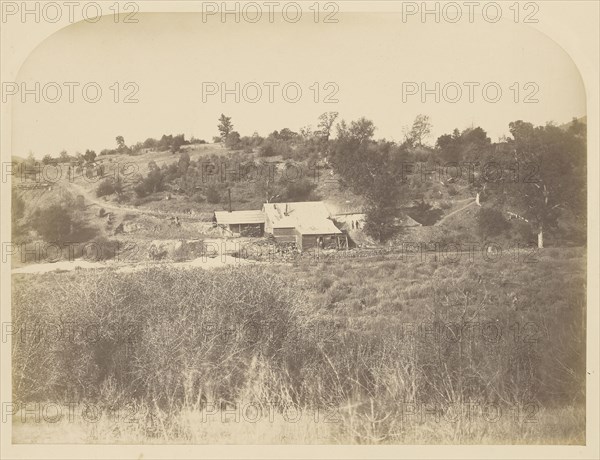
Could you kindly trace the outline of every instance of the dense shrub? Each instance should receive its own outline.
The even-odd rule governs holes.
[[[415,220],[425,226],[430,226],[436,223],[441,217],[443,213],[442,209],[433,208],[431,204],[423,200],[414,206],[409,209],[408,214]]]
[[[101,181],[97,187],[96,190],[96,197],[100,197],[113,194],[116,190],[115,189],[115,185],[112,179],[106,179],[102,181]]]
[[[537,236],[532,227],[530,223],[524,221],[519,219],[511,219],[511,224],[519,240],[524,243],[535,242],[537,243]]]
[[[206,193],[206,199],[209,203],[213,204],[217,204],[221,202],[221,197],[220,193],[218,189],[214,184],[210,184],[207,188]]]
[[[242,148],[241,139],[240,135],[238,132],[234,131],[230,133],[229,134],[225,140],[225,144],[226,148],[233,150],[237,150]]]
[[[511,226],[504,216],[501,211],[493,208],[486,208],[484,207],[479,210],[477,217],[478,230],[481,236],[485,238],[499,235],[508,229]]]
[[[270,157],[280,155],[286,158],[290,158],[292,150],[288,141],[283,140],[271,138],[267,138],[262,144],[259,148],[259,156],[266,157]]]
[[[44,295],[36,289],[20,290],[16,297],[15,321],[23,327],[26,323],[34,338],[36,326],[44,332],[47,325],[55,327],[74,327],[72,340],[49,340],[48,336],[37,342],[28,340],[15,346],[15,395],[19,401],[40,397],[57,398],[65,396],[88,400],[100,400],[103,386],[110,381],[128,401],[140,398],[154,400],[163,407],[174,407],[182,403],[187,391],[198,392],[211,386],[218,396],[230,399],[247,384],[253,359],[264,358],[284,375],[286,360],[294,354],[294,344],[303,328],[303,303],[299,294],[291,291],[279,278],[260,271],[216,271],[154,270],[142,274],[91,273],[71,275],[62,280],[62,289],[52,290]],[[27,355],[34,360],[26,364],[25,359]]]
[[[59,242],[68,241],[69,237],[75,232],[77,224],[71,210],[57,204],[53,204],[46,208],[36,210],[32,216],[30,224],[33,229],[47,242]]]
[[[140,198],[146,197],[150,194],[165,190],[164,189],[165,183],[165,178],[162,170],[157,168],[153,168],[148,174],[146,178],[143,179],[134,186],[134,190],[137,196]],[[174,169],[177,170],[178,169],[176,164],[173,164]]]
[[[198,193],[194,193],[191,198],[193,202],[198,203],[202,203],[206,201],[206,197],[200,193],[196,192]]]
[[[316,184],[312,181],[303,177],[302,179],[286,181],[284,182],[285,186],[285,197],[286,201],[294,202],[295,201],[310,201],[315,199],[313,193],[316,188]]]
[[[115,240],[110,240],[107,238],[102,236],[96,238],[91,241],[86,243],[82,248],[84,253],[80,255],[87,260],[96,261],[103,261],[118,258],[119,254],[120,246],[119,242]]]
[[[363,228],[366,234],[380,242],[384,242],[390,239],[398,231],[394,224],[394,215],[393,210],[388,208],[375,206],[370,206],[367,210],[365,217],[365,223]]]

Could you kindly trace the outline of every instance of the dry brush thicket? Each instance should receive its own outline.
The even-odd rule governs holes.
[[[15,278],[13,293],[13,390],[15,402],[46,401],[92,403],[109,410],[133,406],[143,408],[150,422],[136,425],[139,439],[198,441],[194,433],[201,426],[189,418],[215,403],[224,410],[246,402],[280,413],[292,405],[309,414],[334,408],[340,422],[328,427],[327,442],[582,442],[585,424],[585,268],[582,250],[545,251],[537,263],[462,261],[458,265],[379,258],[331,263],[244,267],[213,270],[180,270],[164,268],[126,274],[103,270]],[[469,404],[492,405],[508,412],[515,407],[533,407],[537,424],[524,424],[523,417],[510,423],[505,416],[500,423],[469,423],[462,417],[455,423],[408,423],[404,413],[409,403],[426,404],[442,412],[452,406]],[[305,432],[296,442],[316,442]],[[57,337],[57,325],[61,325],[62,336]]]

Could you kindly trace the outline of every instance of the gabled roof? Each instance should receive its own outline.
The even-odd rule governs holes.
[[[295,228],[303,235],[336,234],[343,234],[335,225],[331,220],[327,219],[323,219],[318,222],[302,223]]]
[[[273,228],[295,228],[302,234],[340,234],[342,233],[329,218],[330,214],[324,202],[294,202],[292,203],[265,203],[263,206],[263,211],[272,224]]]
[[[259,210],[245,210],[243,211],[234,211],[230,212],[226,211],[215,211],[215,217],[218,224],[228,225],[231,224],[257,224],[265,222],[265,214]]]

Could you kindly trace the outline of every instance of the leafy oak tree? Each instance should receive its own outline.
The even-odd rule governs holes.
[[[325,142],[329,141],[331,133],[332,128],[335,121],[340,113],[332,111],[333,112],[325,112],[319,116],[319,122],[317,126],[319,130],[320,134]]]
[[[411,128],[405,135],[407,143],[412,146],[422,146],[425,139],[430,135],[431,131],[432,125],[427,115],[419,114],[415,119]]]
[[[375,129],[373,122],[363,118],[348,124],[342,120],[337,126],[337,138],[333,144],[331,154],[331,162],[342,186],[365,198],[367,205],[365,232],[379,241],[385,241],[395,233],[394,218],[398,201],[402,198],[403,189],[405,185],[402,180],[402,165],[406,158],[403,149],[390,142],[382,141],[377,142],[372,139]]]
[[[519,120],[509,124],[510,131],[514,139],[513,156],[519,167],[518,182],[508,185],[508,205],[518,214],[532,225],[538,236],[538,248],[544,248],[544,230],[557,227],[560,214],[566,211],[577,217],[585,217],[586,205],[586,144],[585,131],[575,119],[566,130],[551,124],[535,127],[530,123]]]

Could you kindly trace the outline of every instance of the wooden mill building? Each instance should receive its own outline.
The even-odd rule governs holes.
[[[330,213],[323,202],[296,202],[292,203],[264,203],[262,210],[265,216],[265,224],[264,231],[272,235],[278,242],[294,242],[301,251],[318,247],[325,249],[339,249],[348,247],[347,236],[340,230],[336,226],[330,218]]]

